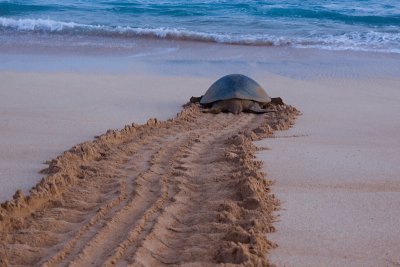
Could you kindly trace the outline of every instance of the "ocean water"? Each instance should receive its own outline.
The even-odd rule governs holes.
[[[232,0],[161,0],[157,1],[147,0],[65,0],[61,1],[51,0],[2,0],[0,4],[0,45],[12,46],[20,44],[36,45],[45,42],[49,46],[75,43],[84,46],[125,47],[139,39],[162,39],[199,42],[224,43],[235,45],[258,46],[287,46],[305,48],[314,48],[334,50],[352,50],[400,53],[400,0],[265,0],[248,0],[244,1]]]

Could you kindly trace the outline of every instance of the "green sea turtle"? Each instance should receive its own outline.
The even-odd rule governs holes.
[[[236,114],[242,112],[248,112],[261,113],[272,112],[274,111],[266,108],[270,104],[284,105],[284,103],[280,97],[274,98],[270,98],[263,88],[254,80],[242,74],[230,74],[219,79],[213,83],[203,96],[197,97],[191,97],[190,102],[195,103],[200,103],[203,108],[209,108],[208,110],[204,110],[204,112],[216,113],[225,112],[230,112]]]

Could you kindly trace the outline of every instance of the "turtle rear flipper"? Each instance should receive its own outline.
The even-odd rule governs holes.
[[[275,112],[277,111],[269,109],[263,108],[261,108],[259,104],[255,102],[253,102],[253,104],[249,106],[247,110],[255,113],[264,113],[271,112]]]
[[[276,98],[271,98],[271,103],[277,105],[285,105],[285,104],[282,99],[281,97],[274,97]]]

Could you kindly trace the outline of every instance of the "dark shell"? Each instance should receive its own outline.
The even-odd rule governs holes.
[[[199,102],[202,104],[208,104],[217,101],[222,100],[235,99],[242,99],[253,100],[259,102],[267,103],[271,101],[271,99],[265,91],[257,82],[250,78],[244,75],[238,74],[231,74],[223,77],[214,82],[206,92]]]

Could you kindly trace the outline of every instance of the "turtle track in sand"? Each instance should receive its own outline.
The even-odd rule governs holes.
[[[161,122],[151,118],[145,125],[129,125],[119,131],[110,130],[93,141],[81,143],[49,162],[49,168],[43,171],[48,175],[31,190],[28,197],[18,190],[13,199],[0,205],[0,266],[39,266],[212,266],[225,263],[247,266],[268,265],[267,252],[274,244],[265,239],[265,234],[274,230],[272,212],[277,209],[279,202],[270,191],[271,181],[265,180],[265,174],[260,171],[262,163],[254,159],[257,148],[250,142],[272,135],[273,131],[290,128],[299,112],[291,106],[276,107],[277,112],[260,115],[242,113],[238,115],[226,114],[203,114],[197,105],[190,104],[176,118]]]

